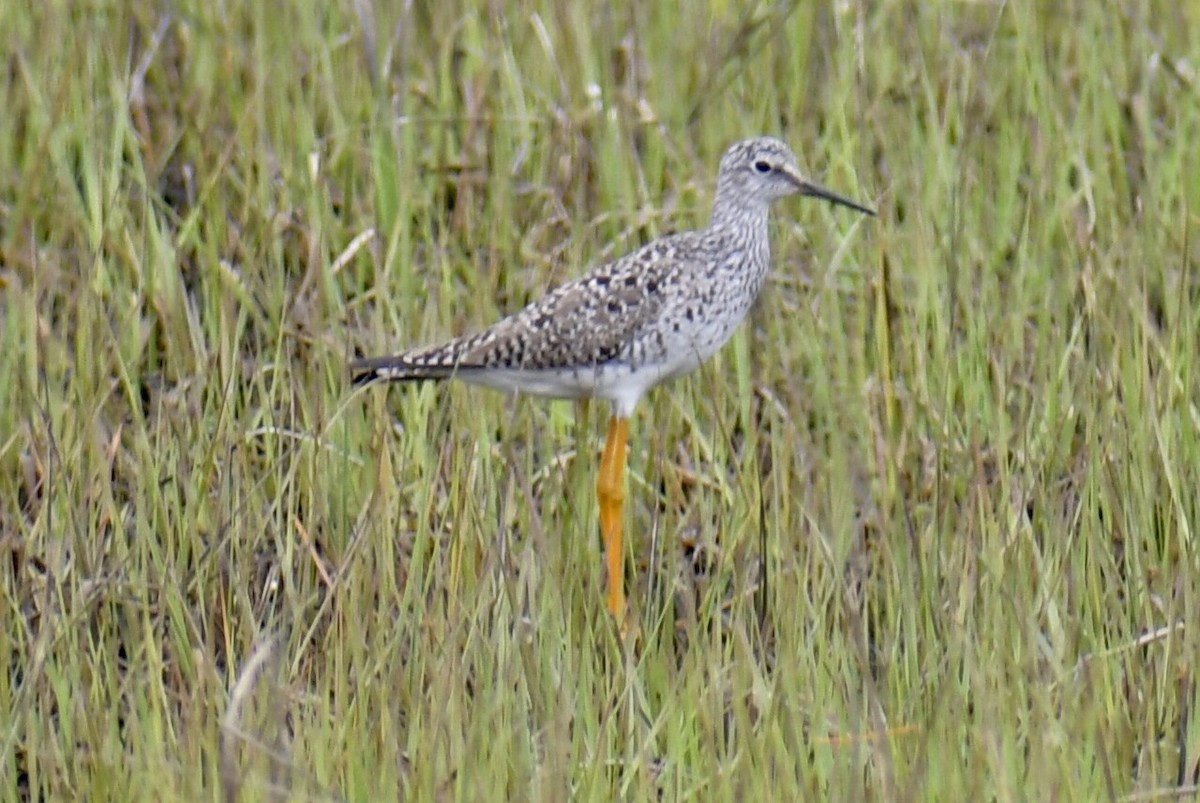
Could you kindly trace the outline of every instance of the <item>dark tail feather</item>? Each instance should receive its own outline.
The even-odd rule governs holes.
[[[448,378],[455,373],[454,367],[433,366],[416,364],[399,357],[377,357],[354,360],[350,363],[351,383],[355,388],[374,382],[402,381],[407,382],[434,381]]]

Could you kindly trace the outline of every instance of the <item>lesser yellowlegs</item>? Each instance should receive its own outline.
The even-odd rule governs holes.
[[[712,355],[729,339],[762,289],[769,267],[768,209],[773,201],[796,193],[823,199],[873,216],[873,211],[812,183],[800,174],[796,157],[783,141],[761,136],[731,145],[721,159],[711,220],[706,228],[663,237],[552,291],[538,301],[481,332],[392,356],[355,360],[350,366],[356,382],[457,379],[494,388],[555,398],[597,398],[609,401],[613,409],[596,484],[607,571],[607,609],[622,622],[624,614],[622,515],[629,417],[648,388],[691,371]]]

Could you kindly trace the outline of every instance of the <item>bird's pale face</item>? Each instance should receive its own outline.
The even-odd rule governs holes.
[[[802,179],[796,158],[786,144],[776,139],[763,137],[737,143],[727,150],[721,162],[720,174],[737,193],[743,197],[769,202],[800,192]]]

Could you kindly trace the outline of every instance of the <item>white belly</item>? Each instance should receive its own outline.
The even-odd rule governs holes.
[[[640,398],[652,387],[666,380],[693,371],[705,358],[694,351],[668,363],[645,364],[635,369],[623,363],[608,363],[602,366],[567,369],[490,369],[486,371],[463,371],[457,377],[470,383],[517,393],[560,399],[598,398],[610,402],[618,416],[629,417]]]

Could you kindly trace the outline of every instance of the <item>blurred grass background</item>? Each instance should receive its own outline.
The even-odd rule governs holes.
[[[0,557],[0,783],[3,799],[584,800],[1173,800],[1194,796],[1200,777],[1197,497],[1200,469],[1197,359],[1200,288],[1200,7],[1193,3],[818,2],[587,4],[563,2],[112,3],[54,0],[0,6]],[[643,639],[625,650],[604,611],[593,483],[605,412],[451,386],[350,392],[345,361],[479,328],[592,265],[663,233],[705,222],[719,153],[732,141],[763,132],[786,138],[818,182],[879,208],[876,221],[799,200],[775,208],[775,272],[751,320],[712,365],[653,394],[633,424],[627,522],[631,592]]]

